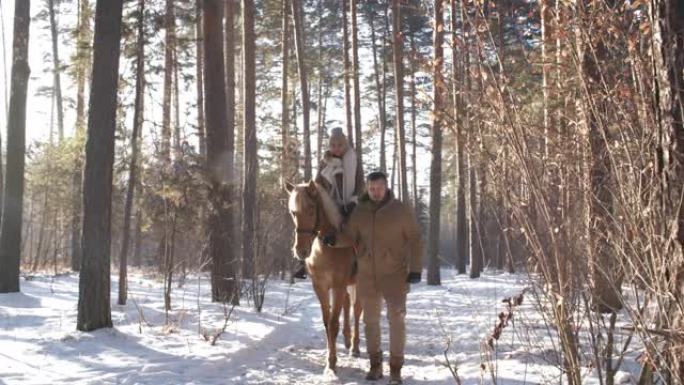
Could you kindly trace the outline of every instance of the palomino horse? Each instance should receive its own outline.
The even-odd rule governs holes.
[[[356,285],[353,269],[354,251],[352,246],[340,244],[333,247],[324,245],[321,239],[323,235],[333,232],[341,225],[342,217],[336,205],[324,188],[313,182],[295,185],[287,183],[285,187],[289,194],[288,206],[296,228],[294,251],[296,257],[306,261],[307,270],[312,280],[313,287],[320,303],[327,340],[327,368],[335,372],[337,357],[336,341],[339,331],[339,315],[344,309],[344,321],[343,332],[346,349],[350,349],[351,356],[359,357],[359,320],[361,313],[361,306],[356,297]],[[354,318],[353,334],[350,326],[350,308],[353,304]]]

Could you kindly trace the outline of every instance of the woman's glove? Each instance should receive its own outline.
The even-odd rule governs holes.
[[[342,212],[343,210],[343,215],[348,216],[351,214],[354,209],[356,205],[356,203],[355,202],[351,202],[343,206]]]

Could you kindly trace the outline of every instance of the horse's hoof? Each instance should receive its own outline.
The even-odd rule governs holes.
[[[351,356],[355,358],[357,358],[361,357],[361,354],[359,350],[351,350],[350,353]]]
[[[330,366],[326,366],[325,371],[324,369],[323,376],[327,379],[333,379],[337,378],[337,375],[336,368],[331,368]]]

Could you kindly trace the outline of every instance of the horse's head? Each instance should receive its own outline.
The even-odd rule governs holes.
[[[288,208],[295,225],[295,240],[293,250],[296,256],[302,260],[309,256],[312,246],[313,241],[320,229],[321,214],[318,202],[318,190],[314,181],[308,183],[296,185],[289,183],[285,183],[285,189],[289,193]]]

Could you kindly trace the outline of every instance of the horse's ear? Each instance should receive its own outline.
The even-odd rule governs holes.
[[[289,193],[293,191],[295,189],[295,185],[289,182],[285,182],[283,186],[285,190]]]
[[[314,180],[312,179],[309,183],[308,188],[313,195],[315,196],[318,192],[316,184]]]

